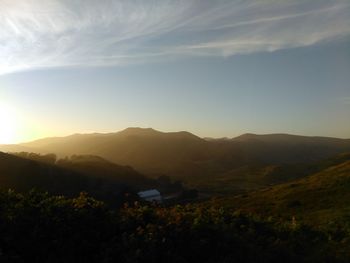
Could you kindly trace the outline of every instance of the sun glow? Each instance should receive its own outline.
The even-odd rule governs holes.
[[[19,125],[18,116],[15,109],[8,105],[0,103],[0,144],[8,144],[15,143],[18,138],[18,133]]]

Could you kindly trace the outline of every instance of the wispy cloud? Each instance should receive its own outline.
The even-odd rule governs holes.
[[[350,2],[346,0],[301,0],[221,0],[217,1],[205,0],[37,0],[0,0],[0,74],[29,69],[74,66],[97,66],[120,65],[158,60],[184,56],[228,56],[312,45],[344,36],[350,35]]]

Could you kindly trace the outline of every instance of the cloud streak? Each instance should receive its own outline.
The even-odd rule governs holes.
[[[346,0],[307,0],[303,1],[295,0],[282,1],[268,0],[222,0],[216,1],[202,0],[34,0],[0,0],[0,74],[39,68],[97,66],[106,66],[142,63],[189,56],[227,56],[279,50],[288,48],[308,46],[350,35],[350,2]]]

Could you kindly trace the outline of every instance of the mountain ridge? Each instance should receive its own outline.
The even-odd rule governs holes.
[[[19,145],[41,154],[55,153],[60,157],[75,155],[96,155],[115,163],[132,167],[144,174],[154,177],[165,175],[181,180],[199,187],[206,180],[218,182],[218,186],[224,187],[237,183],[238,177],[241,184],[274,169],[282,165],[315,162],[345,152],[350,152],[350,140],[328,137],[291,135],[287,134],[270,134],[266,135],[246,134],[232,139],[206,140],[186,131],[176,132],[162,132],[149,128],[131,127],[115,133],[76,134],[64,137],[46,138]]]
[[[225,136],[216,138],[217,137],[202,137],[198,136],[193,133],[183,130],[184,131],[165,132],[150,128],[133,127],[129,127],[122,130],[114,132],[103,132],[81,133],[76,133],[64,136],[57,136],[40,138],[35,140],[30,141],[16,144],[6,144],[9,145],[26,145],[31,144],[35,142],[39,142],[43,140],[50,140],[64,138],[72,138],[80,136],[104,136],[122,134],[136,134],[141,132],[145,134],[147,132],[155,134],[161,134],[166,135],[179,134],[191,136],[205,140],[237,140],[255,138],[281,137],[292,138],[303,138],[326,139],[330,139],[345,140],[350,141],[350,138],[342,138],[329,136],[309,135],[301,135],[286,133],[270,133],[262,134],[250,133],[246,133],[233,137],[229,137]]]

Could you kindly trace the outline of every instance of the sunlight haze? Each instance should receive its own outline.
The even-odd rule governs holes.
[[[0,143],[3,144],[14,143],[18,139],[16,135],[20,132],[19,129],[19,125],[17,115],[14,110],[14,109],[8,106],[9,105],[1,104],[0,102],[0,128],[1,126],[0,133]]]

